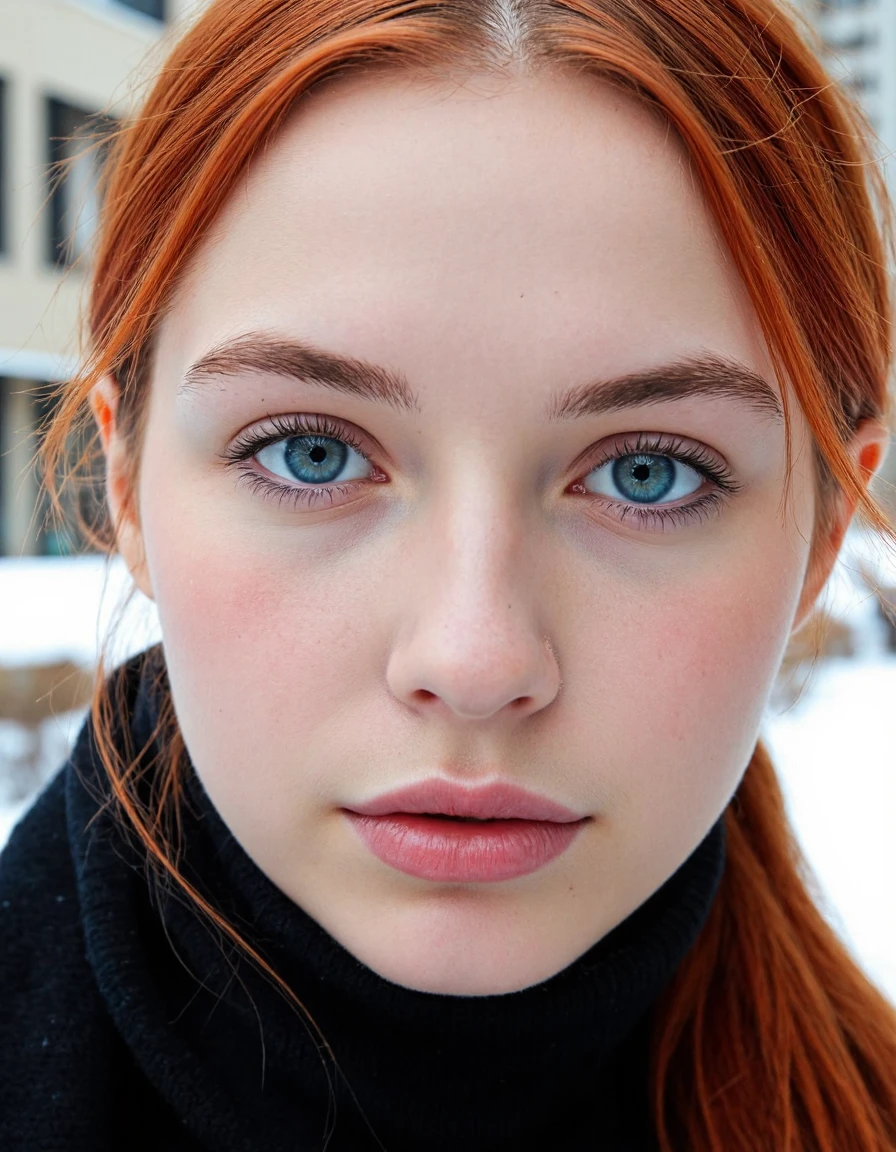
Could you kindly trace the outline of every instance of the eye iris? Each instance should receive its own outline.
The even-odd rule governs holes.
[[[676,479],[674,463],[669,457],[639,453],[622,456],[615,461],[612,469],[613,481],[626,499],[641,503],[650,503],[661,499],[667,495],[673,487]]]
[[[284,444],[284,458],[287,466],[297,479],[306,482],[330,483],[336,478],[344,466],[348,453],[348,446],[333,438],[317,435],[313,436],[305,435],[287,439]]]

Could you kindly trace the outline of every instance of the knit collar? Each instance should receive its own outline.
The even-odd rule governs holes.
[[[160,895],[148,880],[143,856],[106,811],[84,832],[104,785],[89,724],[74,751],[67,805],[89,956],[110,1012],[143,1071],[186,1125],[210,1150],[281,1152],[318,1148],[355,1150],[383,1148],[393,1152],[573,1147],[579,1132],[602,1137],[602,1148],[633,1148],[631,1124],[647,1130],[647,1045],[653,1004],[696,939],[715,898],[724,868],[724,824],[722,818],[673,876],[626,920],[565,969],[539,985],[504,995],[462,997],[418,992],[390,983],[359,962],[266,877],[234,839],[189,765],[186,773],[182,871],[207,899],[250,940],[309,1010],[337,1063],[277,991],[175,892]],[[158,712],[152,682],[155,659],[134,658],[122,671],[125,693],[122,703],[138,749],[150,738]]]

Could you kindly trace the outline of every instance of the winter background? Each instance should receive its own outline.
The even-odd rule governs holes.
[[[896,560],[861,530],[852,531],[822,602],[833,621],[836,641],[822,659],[797,661],[781,676],[766,717],[764,735],[777,766],[795,831],[818,883],[823,910],[868,975],[896,1002],[896,835],[896,630],[889,628],[871,586],[896,587]],[[24,558],[0,560],[0,669],[15,670],[65,660],[89,669],[95,663],[99,645],[130,583],[121,562],[85,555],[77,558]],[[0,720],[0,794],[0,845],[62,761],[86,714],[81,710],[47,717],[31,732],[11,720]],[[160,638],[153,604],[138,595],[120,622],[111,655],[115,663]],[[15,771],[16,765],[29,764],[28,772]]]

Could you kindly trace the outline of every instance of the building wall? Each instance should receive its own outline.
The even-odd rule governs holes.
[[[71,352],[82,276],[77,273],[64,277],[47,259],[46,213],[41,211],[47,196],[47,151],[46,98],[54,97],[87,109],[121,115],[129,107],[134,79],[150,62],[166,27],[111,0],[0,0],[0,76],[6,80],[7,251],[0,259],[0,348],[28,349],[43,352]],[[188,5],[176,1],[168,6],[182,14]]]
[[[858,96],[880,141],[880,156],[888,156],[896,150],[896,0],[812,0],[808,10],[826,48],[826,61],[832,73]],[[891,183],[896,174],[891,161],[887,160],[887,165]]]
[[[195,6],[196,0],[167,0],[164,24],[115,0],[0,0],[0,78],[3,93],[2,172],[2,250],[0,254],[0,554],[26,554],[43,548],[34,511],[38,483],[29,465],[35,445],[31,430],[36,410],[29,393],[36,383],[64,372],[64,359],[77,353],[78,314],[84,278],[79,269],[60,269],[51,258],[48,202],[48,164],[50,148],[47,101],[52,98],[88,111],[121,116],[131,104],[139,77],[151,73],[154,56]]]

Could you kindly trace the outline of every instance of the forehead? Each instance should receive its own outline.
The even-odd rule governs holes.
[[[694,179],[687,154],[667,122],[637,99],[594,77],[553,72],[507,77],[482,75],[435,83],[400,72],[380,72],[331,81],[304,97],[274,141],[259,155],[219,216],[176,294],[167,340],[185,360],[237,332],[258,327],[301,335],[350,354],[402,362],[404,370],[430,375],[435,355],[461,378],[484,349],[501,349],[508,371],[558,363],[571,375],[605,370],[622,373],[679,352],[705,348],[738,356],[762,372],[767,366],[752,309]]]

